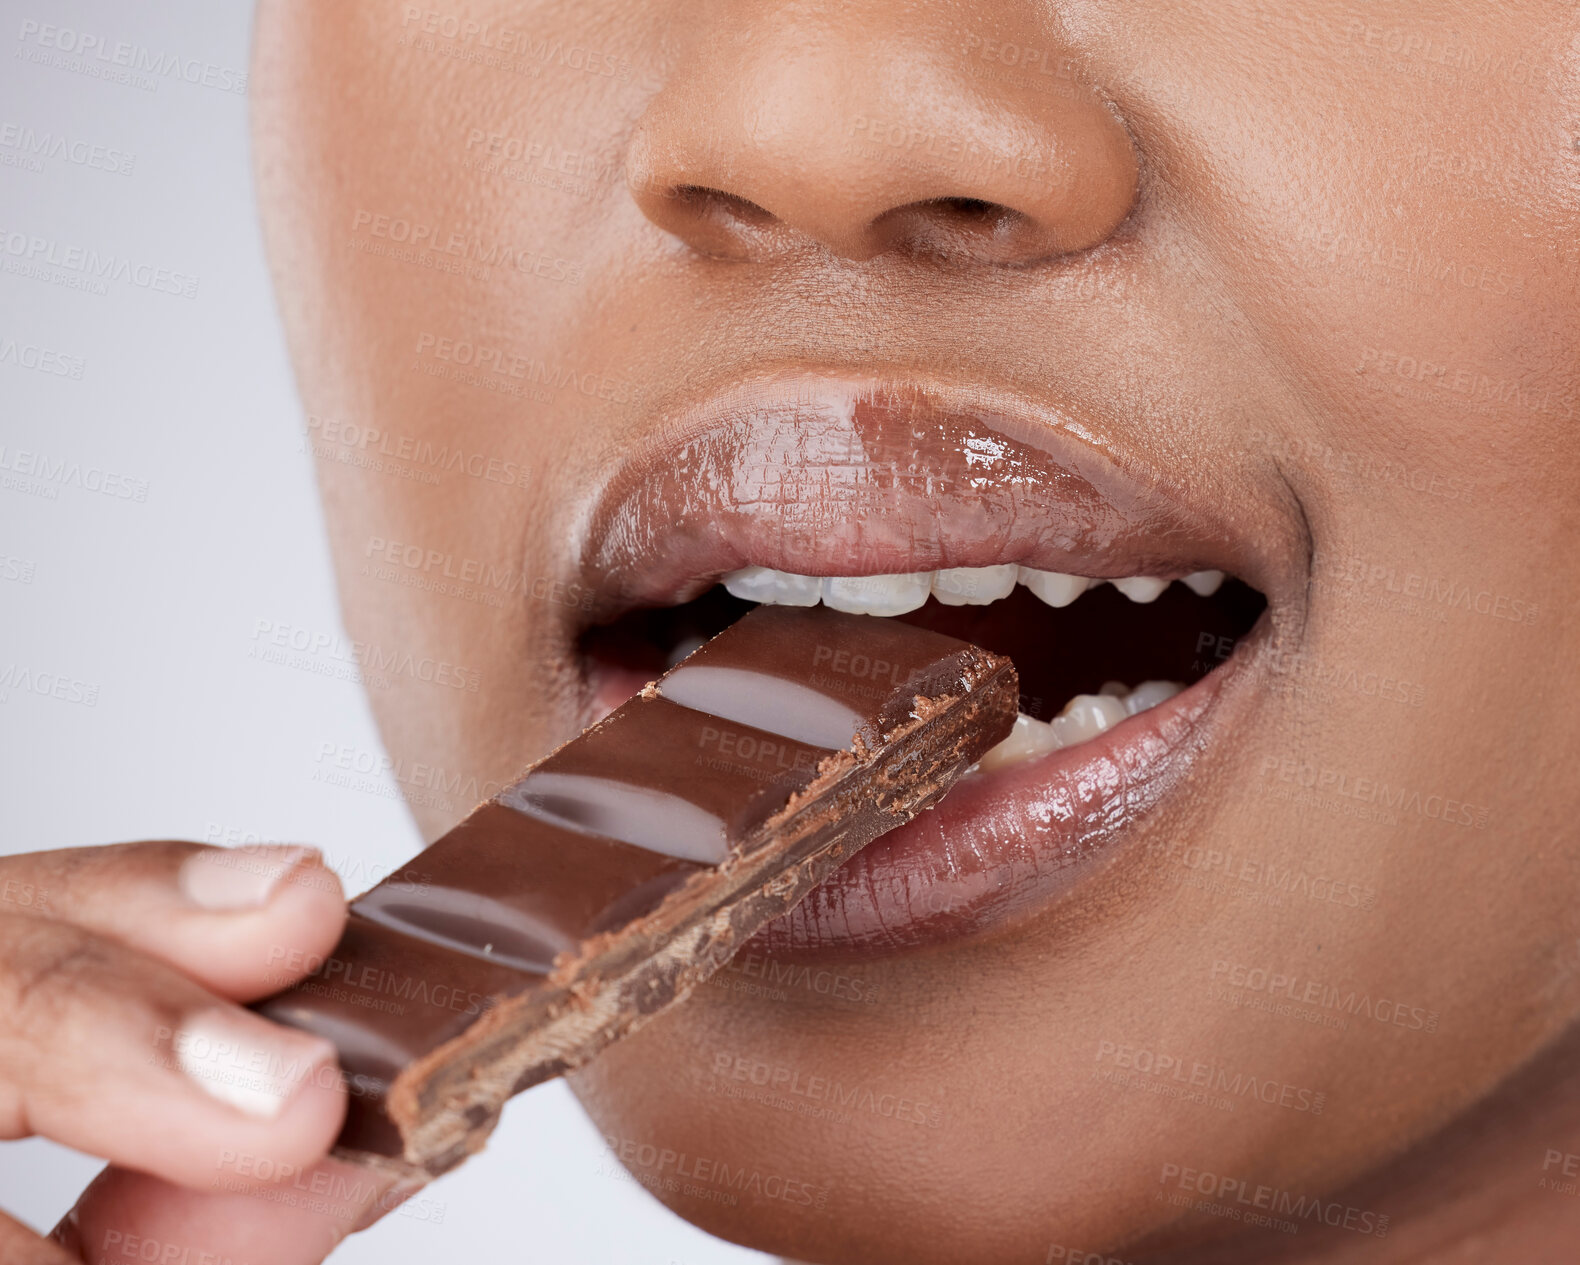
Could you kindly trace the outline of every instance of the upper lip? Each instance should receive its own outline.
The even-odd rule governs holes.
[[[1159,469],[1128,443],[1122,419],[1079,416],[1065,404],[992,387],[905,375],[861,375],[792,367],[733,380],[655,415],[605,481],[591,508],[579,582],[597,598],[584,606],[586,622],[608,622],[634,607],[674,605],[695,598],[726,573],[751,564],[808,575],[861,576],[1009,563],[1099,578],[1144,575],[1172,578],[1205,569],[1223,570],[1262,591],[1276,616],[1303,591],[1301,519],[1254,471]]]

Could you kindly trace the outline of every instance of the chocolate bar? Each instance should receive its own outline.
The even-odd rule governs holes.
[[[509,1096],[585,1063],[603,1047],[685,997],[767,922],[781,915],[865,844],[928,807],[1011,728],[1017,710],[1018,682],[1010,661],[953,638],[890,620],[817,609],[757,607],[594,726],[549,755],[392,876],[350,903],[347,927],[335,951],[313,975],[256,1006],[267,1017],[327,1036],[337,1046],[351,1096],[337,1152],[411,1177],[441,1174],[481,1147]]]

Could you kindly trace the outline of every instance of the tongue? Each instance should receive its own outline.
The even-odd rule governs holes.
[[[589,725],[601,720],[639,692],[647,684],[656,677],[658,673],[605,663],[594,665],[593,672],[594,689],[592,703],[592,713],[588,721]]]

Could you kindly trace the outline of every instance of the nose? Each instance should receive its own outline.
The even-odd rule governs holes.
[[[767,4],[760,0],[721,0],[702,7],[634,131],[627,157],[628,185],[647,218],[701,254],[731,259],[760,259],[815,243],[849,260],[867,260],[890,250],[952,261],[1023,264],[1090,249],[1106,239],[1131,211],[1139,180],[1136,154],[1120,118],[1083,77],[1070,71],[1072,53],[1029,11],[1021,28],[971,32],[962,30],[956,6],[854,0]],[[1012,67],[1001,50],[1015,49]]]

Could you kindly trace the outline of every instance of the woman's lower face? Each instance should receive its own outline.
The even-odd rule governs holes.
[[[325,500],[348,628],[376,660],[427,665],[375,681],[371,697],[401,780],[430,837],[742,608],[714,586],[748,566],[804,577],[905,576],[872,586],[812,584],[825,600],[888,611],[931,622],[1015,655],[1028,740],[909,830],[884,839],[672,1014],[601,1057],[574,1086],[632,1174],[681,1215],[726,1238],[823,1262],[1023,1260],[1244,1231],[1189,1204],[1264,1187],[1300,1198],[1336,1191],[1442,1126],[1560,1031],[1580,1005],[1575,899],[1575,564],[1580,90],[1570,6],[1422,3],[1307,10],[1284,4],[679,4],[263,5],[253,86],[264,223]],[[1070,698],[1152,680],[1187,686],[1074,709],[1080,719],[1045,728]],[[1211,596],[1128,582],[1211,570],[1233,577]],[[804,601],[808,582],[780,577],[755,595]],[[1125,580],[1087,590],[1035,572]]]

